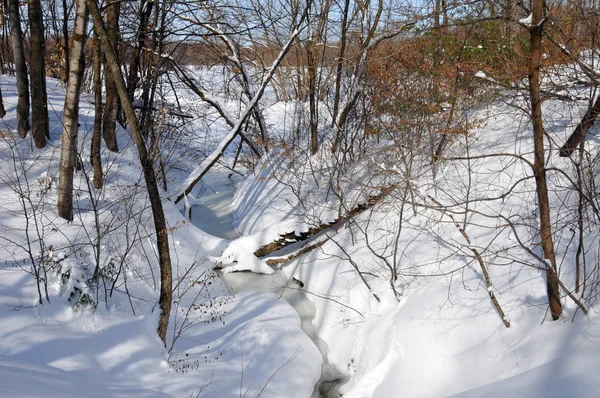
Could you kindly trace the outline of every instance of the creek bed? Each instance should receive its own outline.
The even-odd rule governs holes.
[[[340,397],[336,389],[346,381],[346,376],[328,362],[327,357],[328,348],[325,342],[317,336],[314,321],[316,309],[312,301],[308,299],[302,290],[302,283],[293,278],[289,278],[282,270],[274,268],[274,273],[269,275],[249,272],[219,273],[231,295],[245,292],[265,292],[272,293],[286,300],[296,311],[300,315],[302,329],[315,344],[323,356],[322,374],[313,391],[312,398],[323,397],[327,398]],[[231,212],[231,206],[236,188],[233,179],[223,176],[212,184],[204,186],[196,202],[190,209],[189,216],[192,223],[205,232],[217,237],[230,240],[235,239],[239,236],[233,227],[233,216]]]

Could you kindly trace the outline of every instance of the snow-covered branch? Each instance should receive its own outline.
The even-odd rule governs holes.
[[[263,80],[257,92],[248,104],[234,125],[219,145],[187,178],[174,193],[173,196],[176,196],[175,203],[178,203],[184,196],[190,192],[193,188],[219,159],[225,150],[231,143],[239,132],[249,116],[254,110],[259,101],[262,97],[267,86],[270,82],[279,66],[288,52],[303,28],[303,24],[306,19],[308,14],[309,4],[307,6],[297,26],[293,31],[288,40],[268,70],[268,74]]]

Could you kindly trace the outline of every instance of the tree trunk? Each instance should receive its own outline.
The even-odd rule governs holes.
[[[119,107],[119,96],[115,84],[115,77],[108,66],[105,73],[106,100],[103,118],[103,137],[106,145],[110,151],[118,152],[118,145],[116,135],[116,123]],[[106,9],[108,41],[112,47],[115,54],[118,54],[117,49],[119,38],[119,26],[118,24],[120,12],[120,0],[111,0]],[[117,57],[117,63],[119,62]]]
[[[158,73],[152,73],[159,69],[157,64],[161,59],[153,55],[149,56],[145,64],[146,68],[143,72],[139,66],[139,58],[141,47],[145,45],[147,37],[146,33],[139,32],[138,52],[136,68],[134,77],[130,73],[129,78],[132,79],[133,87],[128,85],[129,94],[132,101],[138,78],[138,69],[144,78],[141,85],[142,91],[141,99],[143,104],[140,114],[139,122],[142,133],[144,137],[152,136],[151,157],[153,156],[153,150],[157,142],[154,137],[155,129],[153,128],[154,116],[154,97],[158,81]],[[156,5],[156,11],[154,15],[153,22],[154,30],[149,48],[150,54],[162,53],[158,48],[159,41],[157,33],[157,28],[159,13],[158,5],[153,2],[149,2],[141,9],[148,14],[140,22],[139,29],[147,29],[150,16]],[[159,28],[164,32],[164,25]]]
[[[6,113],[3,100],[2,93],[0,90],[0,118],[3,118],[6,114]]]
[[[579,145],[589,130],[594,124],[597,118],[600,114],[600,97],[599,95],[595,102],[589,108],[582,120],[577,126],[564,145],[560,149],[559,156],[564,157],[570,157],[571,155]]]
[[[533,0],[533,16],[530,31],[530,42],[529,83],[534,140],[534,170],[540,218],[540,237],[544,258],[550,262],[546,267],[552,267],[554,272],[546,271],[546,285],[550,309],[553,320],[558,319],[562,313],[562,306],[560,300],[555,252],[551,227],[551,222],[545,164],[544,141],[544,131],[542,118],[539,73],[541,62],[543,23],[543,0]]]
[[[129,73],[127,81],[127,87],[130,100],[133,100],[136,87],[139,79],[138,74],[141,58],[141,51],[145,44],[147,37],[147,29],[152,11],[156,2],[153,1],[143,0],[140,2],[139,19],[139,27],[137,33],[137,38],[135,42],[135,47],[132,59],[131,58]]]
[[[46,142],[49,137],[49,125],[47,103],[46,81],[45,68],[45,46],[43,16],[40,0],[28,0],[28,4],[31,42],[30,43],[30,52],[31,98],[32,134],[36,148],[42,148],[46,146]]]
[[[339,107],[341,88],[341,84],[343,67],[344,59],[345,55],[348,19],[349,8],[350,0],[345,0],[344,6],[342,23],[341,27],[340,50],[339,55],[337,60],[336,73],[335,89],[332,119],[332,128],[335,128],[336,119],[339,111]]]
[[[93,42],[93,68],[95,109],[94,118],[94,123],[92,140],[91,145],[91,162],[93,166],[94,174],[93,181],[94,185],[97,189],[101,189],[103,184],[103,174],[100,151],[102,128],[102,117],[103,113],[102,104],[102,90],[101,69],[102,59],[101,46],[98,36],[94,31]]]
[[[88,5],[95,29],[100,39],[106,56],[106,63],[114,78],[116,89],[121,100],[132,135],[137,148],[139,157],[143,172],[153,215],[154,224],[157,236],[158,253],[161,276],[161,283],[159,305],[161,312],[157,331],[160,338],[166,346],[166,336],[171,307],[172,295],[172,276],[167,229],[161,200],[153,165],[144,142],[136,117],[135,111],[131,102],[128,97],[128,93],[115,50],[110,43],[107,30],[104,25],[96,0],[86,0]]]
[[[63,41],[66,63],[66,80],[68,83],[70,69],[69,62],[70,62],[69,49],[69,41],[68,22],[69,10],[67,6],[67,0],[62,0],[63,14],[63,23],[62,25]]]
[[[8,5],[11,29],[11,38],[13,51],[13,55],[16,74],[18,99],[17,108],[17,129],[21,138],[25,138],[30,129],[29,120],[29,110],[30,106],[29,95],[29,82],[27,68],[25,61],[23,43],[23,37],[20,23],[19,4],[19,0],[9,0]]]
[[[316,87],[316,61],[314,44],[316,39],[314,37],[309,39],[307,45],[308,72],[309,82],[309,102],[310,124],[311,150],[311,155],[315,155],[318,150],[318,127],[317,112]]]
[[[84,49],[87,31],[88,19],[88,9],[84,0],[76,0],[76,15],[72,39],[71,56],[69,60],[69,76],[68,76],[64,109],[61,155],[59,175],[58,202],[58,211],[60,216],[67,220],[72,221],[73,217],[73,175],[77,160],[77,147],[79,103],[84,69]]]

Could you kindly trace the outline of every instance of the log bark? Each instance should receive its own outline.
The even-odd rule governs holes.
[[[68,25],[69,9],[67,4],[67,0],[62,0],[63,21],[62,26],[63,42],[63,46],[65,54],[66,65],[65,82],[68,82],[69,75],[70,69],[69,62],[70,58],[69,49],[69,33],[68,29],[69,29]]]
[[[285,257],[277,258],[272,258],[266,261],[266,264],[271,265],[283,264],[311,251],[321,246],[329,240],[329,236],[325,239],[317,242],[307,246],[305,246],[300,250],[292,254]]]
[[[508,328],[510,327],[510,322],[507,318],[496,297],[492,289],[492,284],[490,279],[489,274],[481,256],[477,250],[473,248],[470,248],[477,260],[480,265],[484,279],[486,283],[487,290],[490,298],[494,306],[502,320],[505,326]]]
[[[346,214],[329,223],[324,223],[316,227],[309,228],[308,231],[298,234],[291,232],[280,235],[280,239],[263,246],[254,252],[254,255],[259,258],[263,258],[279,250],[302,241],[308,240],[317,234],[330,228],[335,228],[359,214],[369,209],[381,201],[385,197],[395,190],[396,185],[391,185],[381,189],[381,193],[369,197],[366,202],[360,204],[355,207]]]
[[[600,112],[600,96],[598,96],[595,102],[591,104],[581,122],[577,125],[575,129],[563,146],[559,149],[559,157],[570,157],[574,151],[578,148],[579,144],[584,138],[589,130],[594,124]]]

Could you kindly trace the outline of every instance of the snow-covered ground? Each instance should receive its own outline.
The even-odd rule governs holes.
[[[486,121],[469,136],[459,138],[448,150],[448,157],[469,154],[475,159],[442,163],[435,178],[427,171],[412,180],[416,206],[399,207],[397,197],[385,201],[375,210],[357,216],[355,228],[345,227],[325,233],[329,240],[318,249],[283,265],[284,273],[301,281],[317,309],[315,321],[318,335],[329,347],[328,360],[351,379],[339,389],[345,398],[404,396],[418,397],[463,396],[595,396],[600,386],[599,378],[600,326],[593,293],[579,299],[592,308],[589,316],[584,316],[570,299],[564,297],[565,317],[555,322],[549,321],[544,273],[537,262],[517,241],[526,241],[539,256],[540,248],[536,246],[535,188],[531,170],[518,157],[533,160],[531,131],[525,114],[500,101],[475,111],[471,117]],[[313,157],[290,167],[266,160],[256,174],[242,183],[234,201],[237,227],[244,238],[233,242],[223,254],[242,260],[276,232],[305,231],[305,222],[314,225],[334,219],[339,205],[336,197],[319,186],[330,177],[327,155]],[[574,286],[574,265],[573,220],[568,218],[574,199],[560,173],[550,176],[554,214],[559,221],[554,225],[562,279],[570,286]],[[556,142],[563,142],[586,108],[568,108],[564,103],[548,101],[545,106],[547,128]],[[376,159],[369,159],[342,176],[341,187],[356,195],[363,181],[370,181],[365,187],[389,184],[399,180],[383,178],[379,184],[372,184],[377,177],[368,174],[366,163],[381,163]],[[479,249],[488,268],[495,293],[511,326],[507,329],[491,302],[481,270],[470,249]],[[395,299],[385,266],[377,254],[391,258],[401,213],[402,229],[398,236],[399,279],[394,285],[400,296]],[[598,261],[598,230],[593,225],[586,232],[586,258],[590,278],[595,278]],[[548,166],[568,172],[573,163],[552,153]],[[239,261],[231,267],[261,270],[265,265]],[[382,171],[401,169],[400,164],[387,159],[379,167]],[[422,207],[436,205],[430,198],[449,206],[447,213]],[[592,158],[597,151],[597,138],[588,139]],[[361,194],[346,203],[361,203]],[[370,291],[357,272],[358,268],[370,286]],[[464,228],[471,241],[466,241],[459,228]],[[458,228],[448,214],[454,214],[460,224]]]
[[[7,112],[2,128],[3,133],[0,194],[3,198],[0,224],[2,240],[0,244],[0,396],[21,397],[63,396],[132,397],[175,396],[229,397],[248,396],[275,397],[310,397],[321,374],[321,354],[302,329],[299,314],[282,299],[271,293],[249,292],[230,297],[208,258],[220,255],[228,241],[199,230],[169,201],[164,202],[170,231],[174,281],[174,300],[166,351],[156,333],[158,315],[157,266],[152,237],[145,237],[151,225],[151,217],[145,197],[138,188],[141,180],[135,149],[122,131],[118,141],[123,151],[117,156],[102,152],[107,181],[103,191],[88,193],[83,172],[77,175],[77,214],[73,223],[65,223],[58,216],[55,209],[61,112],[64,90],[57,81],[48,81],[53,138],[43,151],[31,150],[29,139],[12,138],[15,122],[16,86],[14,77],[2,76],[0,82]],[[100,267],[120,266],[127,282],[121,277],[111,293],[111,275],[106,275],[97,289],[89,278],[95,266],[94,200],[97,204],[102,234],[100,253]],[[36,261],[41,260],[39,243],[43,243],[44,259],[54,267],[48,274],[49,303],[38,304],[35,280],[31,273],[30,251]],[[87,173],[93,108],[88,102],[82,101],[80,116],[80,148]],[[98,307],[94,310],[83,305],[78,312],[72,308],[73,301],[87,291]],[[25,190],[32,200],[26,203],[30,218],[24,217],[19,196]],[[39,235],[34,231],[32,209],[38,210]],[[27,248],[26,221],[29,225],[31,249]]]
[[[324,354],[331,373],[348,382],[333,387],[345,397],[418,397],[595,396],[600,389],[600,324],[593,296],[579,297],[591,310],[587,317],[566,297],[564,319],[549,321],[544,275],[535,259],[518,243],[517,237],[539,253],[535,240],[535,193],[529,169],[518,157],[502,156],[442,162],[435,175],[425,167],[408,176],[399,159],[379,154],[354,162],[336,181],[340,193],[329,190],[335,166],[325,147],[319,155],[297,162],[266,155],[251,174],[242,178],[219,167],[184,200],[190,208],[164,200],[174,269],[174,299],[166,350],[157,336],[158,269],[151,222],[134,147],[123,130],[119,135],[120,154],[102,153],[107,180],[102,192],[87,188],[85,173],[78,173],[76,221],[65,223],[55,210],[61,111],[64,91],[57,82],[49,81],[52,141],[40,152],[14,134],[16,93],[14,77],[1,76],[0,85],[7,110],[0,143],[0,379],[0,396],[195,397],[310,397],[321,375]],[[516,107],[495,103],[474,111],[471,117],[486,120],[470,136],[458,138],[448,150],[449,156],[509,153],[531,159],[532,139],[527,121]],[[337,219],[344,206],[353,207],[392,183],[399,188],[371,209],[317,237],[325,241],[320,247],[274,269],[252,253],[284,232],[304,232],[311,226]],[[279,296],[237,274],[228,281],[244,285],[231,297],[213,266],[224,266],[223,272],[246,269],[271,273],[265,277],[280,284],[296,280],[301,297],[312,302],[314,334],[292,306]],[[564,282],[573,287],[574,245],[566,217],[576,200],[560,175],[551,179],[559,261]],[[168,170],[169,194],[202,159],[177,154],[209,153],[216,145],[203,122],[195,120],[189,140],[171,148],[174,167]],[[579,119],[583,108],[572,110],[550,100],[544,109],[549,132],[560,143]],[[83,99],[80,114],[80,152],[87,172],[94,107]],[[279,134],[293,124],[294,104],[275,104],[265,109],[266,121]],[[481,251],[498,299],[511,325],[507,329],[491,303],[479,264],[473,260],[472,247]],[[598,230],[586,230],[586,257],[591,277],[599,258]],[[42,288],[41,306],[31,266],[43,259],[52,270],[46,275],[49,303]],[[385,261],[394,258],[399,264],[397,281],[393,282]],[[549,165],[568,172],[572,164],[551,156]],[[217,122],[211,128],[221,137],[228,129]],[[97,263],[103,271],[101,279],[91,279]],[[471,239],[467,243],[450,213]],[[450,207],[441,212],[431,199]],[[410,190],[402,191],[403,181],[410,181]],[[411,198],[401,207],[403,191]]]

